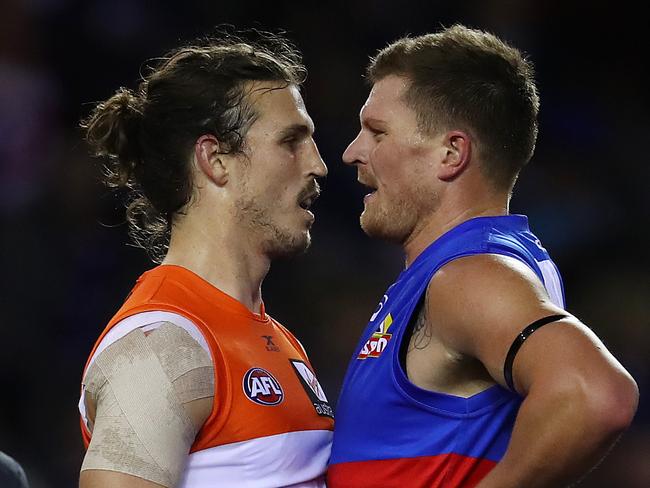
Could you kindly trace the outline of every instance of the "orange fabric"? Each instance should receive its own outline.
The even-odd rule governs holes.
[[[86,364],[86,369],[95,351],[108,331],[121,320],[138,313],[150,311],[167,311],[177,313],[191,320],[201,331],[210,347],[215,373],[215,400],[212,412],[195,439],[191,452],[230,443],[277,434],[305,430],[333,430],[333,418],[318,415],[290,360],[300,360],[313,369],[299,344],[292,334],[265,313],[263,307],[260,315],[250,312],[244,305],[219,290],[187,269],[177,266],[163,265],[145,273],[141,276],[122,307],[111,320],[97,341]],[[261,368],[271,374],[282,387],[283,399],[278,405],[261,405],[249,399],[244,390],[244,377],[251,368]],[[86,448],[90,440],[90,434],[82,421],[82,434]],[[268,336],[275,347],[268,347]]]

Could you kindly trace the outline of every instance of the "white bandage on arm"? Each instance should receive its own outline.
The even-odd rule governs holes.
[[[86,470],[98,469],[115,471],[132,475],[169,487],[176,486],[183,471],[189,450],[201,426],[193,424],[183,405],[198,399],[212,397],[214,393],[213,366],[208,352],[184,330],[171,324],[165,324],[146,335],[140,328],[132,331],[108,347],[96,357],[87,372],[84,381],[85,397],[94,404],[96,413],[92,429],[92,438],[81,469]]]

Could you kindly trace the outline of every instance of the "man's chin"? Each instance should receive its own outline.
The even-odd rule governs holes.
[[[378,219],[373,216],[369,215],[365,211],[361,214],[360,221],[360,225],[365,234],[374,239],[378,239],[385,240],[390,242],[399,243],[403,242],[404,238],[400,229],[392,227],[385,220],[387,219]]]
[[[267,255],[272,259],[288,259],[305,253],[311,245],[311,236],[308,230],[298,235],[292,236],[285,234],[276,239],[272,242],[268,243],[267,248]]]

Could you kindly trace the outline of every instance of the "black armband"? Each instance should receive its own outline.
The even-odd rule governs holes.
[[[504,378],[507,385],[513,392],[516,392],[513,381],[512,370],[515,357],[521,346],[526,339],[542,326],[559,320],[567,317],[567,315],[552,315],[540,319],[527,326],[527,327],[520,332],[513,342],[507,354],[504,365]]]

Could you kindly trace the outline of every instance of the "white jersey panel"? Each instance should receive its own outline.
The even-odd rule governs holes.
[[[565,306],[561,283],[558,271],[554,263],[550,260],[546,260],[542,261],[536,261],[542,273],[545,287],[553,303],[558,307],[565,308]]]
[[[331,452],[332,432],[327,430],[312,430],[284,433],[210,448],[190,454],[179,488],[278,488],[282,487],[301,488],[325,488],[325,469]]]

